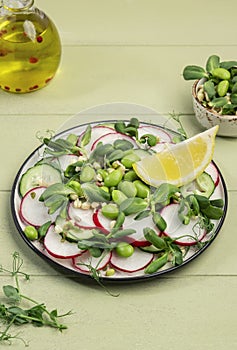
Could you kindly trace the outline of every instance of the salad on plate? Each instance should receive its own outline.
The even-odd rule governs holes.
[[[28,158],[17,175],[13,191],[13,213],[18,229],[29,245],[41,255],[67,270],[88,276],[98,276],[105,279],[115,280],[144,278],[158,275],[184,265],[195,257],[207,247],[219,231],[224,219],[227,203],[225,184],[218,168],[212,160],[216,130],[208,130],[189,139],[184,139],[183,135],[160,126],[141,122],[134,117],[127,121],[109,121],[84,125],[70,129],[56,136],[42,137],[42,145]]]

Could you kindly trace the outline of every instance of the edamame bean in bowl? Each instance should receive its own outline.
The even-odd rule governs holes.
[[[183,150],[183,145],[192,143],[189,139],[185,140],[184,135],[161,126],[142,122],[134,117],[129,120],[97,122],[74,127],[55,136],[49,135],[41,139],[42,144],[27,158],[16,176],[12,191],[12,213],[17,228],[21,236],[31,249],[47,261],[67,273],[88,278],[95,277],[103,280],[120,281],[141,280],[159,276],[177,269],[189,263],[208,247],[220,231],[224,221],[227,207],[227,193],[223,176],[212,159],[205,159],[209,146],[203,155],[206,166],[201,172],[192,172],[192,178],[187,177],[185,182],[175,181],[183,175],[178,175],[172,179],[174,162],[170,163],[172,174],[165,173],[164,180],[157,181],[156,158],[161,159],[167,150]],[[146,164],[147,174],[141,171],[141,164]],[[206,136],[199,136],[203,139],[211,137],[210,133]],[[149,175],[155,171],[153,182]]]

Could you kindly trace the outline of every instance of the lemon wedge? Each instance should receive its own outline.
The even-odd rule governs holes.
[[[177,144],[168,144],[164,150],[153,155],[150,155],[133,164],[134,171],[144,182],[152,186],[157,187],[162,183],[166,182],[178,186],[178,187],[186,184],[192,181],[200,175],[206,168],[213,158],[215,143],[215,138],[219,127],[215,126],[188,139]]]

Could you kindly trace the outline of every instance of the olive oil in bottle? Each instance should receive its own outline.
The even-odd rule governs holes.
[[[33,6],[34,0],[0,0],[0,88],[6,91],[16,93],[23,93],[35,91],[47,85],[54,76],[58,69],[60,63],[61,53],[61,44],[59,35],[57,29],[54,24],[44,12]]]

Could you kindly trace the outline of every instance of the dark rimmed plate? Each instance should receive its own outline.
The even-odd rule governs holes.
[[[32,152],[22,165],[17,174],[13,186],[11,196],[11,206],[13,218],[20,235],[30,248],[42,258],[54,266],[69,274],[86,277],[90,277],[89,275],[81,272],[73,267],[71,259],[59,259],[54,257],[47,252],[42,244],[37,241],[31,241],[25,236],[24,231],[25,224],[22,221],[19,215],[19,210],[21,198],[19,194],[19,185],[21,177],[26,171],[29,168],[42,158],[44,146],[41,146]],[[217,166],[215,165],[219,174],[220,180],[214,192],[214,198],[222,198],[224,201],[224,214],[220,220],[214,222],[215,226],[214,231],[212,234],[212,239],[205,244],[202,248],[191,247],[182,265],[176,266],[169,264],[157,272],[151,275],[145,275],[143,271],[133,272],[134,273],[118,272],[113,276],[109,277],[102,275],[102,279],[110,281],[132,281],[150,279],[178,269],[186,265],[191,262],[210,246],[210,245],[217,236],[224,222],[226,214],[228,202],[227,191],[223,177]],[[56,137],[65,137],[72,132],[78,135],[82,133],[86,128],[88,124],[84,124],[79,126],[71,128],[58,134]],[[161,126],[158,126],[172,137],[178,135],[175,131]],[[114,123],[114,120],[107,120],[105,121],[90,123],[91,125],[95,125],[103,123]],[[150,123],[141,123],[145,125],[155,125]]]

